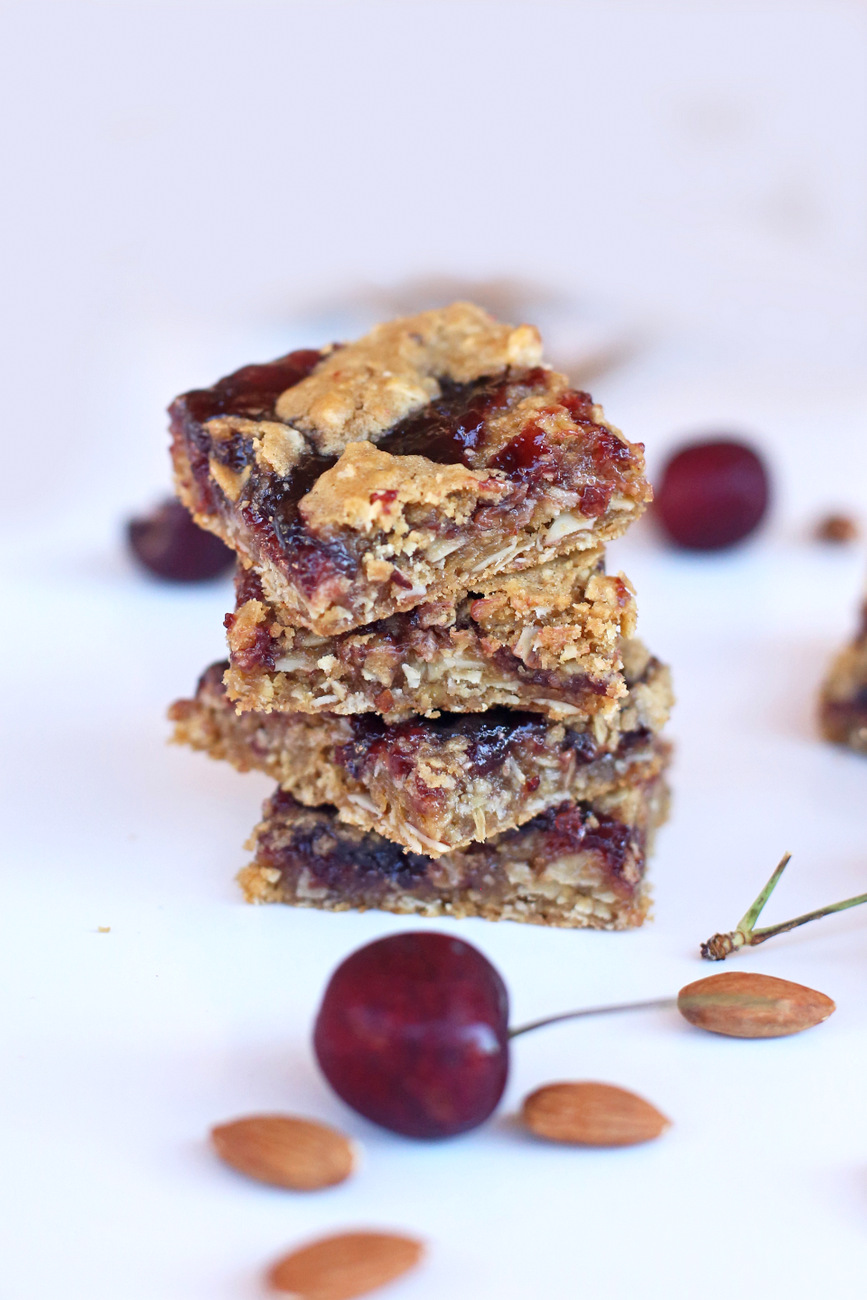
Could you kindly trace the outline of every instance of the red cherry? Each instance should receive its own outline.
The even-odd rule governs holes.
[[[725,548],[747,537],[760,523],[767,509],[769,497],[768,475],[763,461],[752,447],[736,440],[722,438],[691,443],[680,449],[666,463],[656,498],[656,512],[671,540],[681,547],[698,550],[712,550]]]
[[[164,579],[181,582],[195,582],[213,578],[227,571],[234,561],[234,553],[216,536],[200,528],[179,501],[168,500],[145,517],[130,520],[127,530],[129,545],[139,562],[152,573]]]
[[[385,1128],[414,1138],[450,1137],[478,1126],[493,1112],[503,1094],[508,1072],[508,993],[498,971],[477,949],[459,939],[432,932],[411,932],[382,938],[352,953],[330,977],[314,1029],[314,1046],[319,1065],[334,1090],[351,1108]]]

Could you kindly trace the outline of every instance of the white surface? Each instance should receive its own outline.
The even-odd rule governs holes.
[[[655,859],[656,920],[639,933],[606,936],[467,922],[452,926],[495,960],[511,988],[515,1021],[573,1006],[666,994],[703,973],[697,942],[735,923],[785,847],[795,858],[768,911],[775,920],[867,888],[864,761],[818,744],[811,718],[825,661],[852,628],[865,548],[826,552],[805,540],[816,513],[835,504],[867,510],[867,395],[853,364],[866,333],[864,9],[854,4],[728,4],[34,4],[12,6],[2,119],[17,194],[9,217],[3,522],[6,875],[0,930],[3,1066],[0,1072],[0,1299],[239,1300],[260,1295],[260,1271],[280,1251],[312,1235],[357,1224],[402,1227],[430,1241],[430,1263],[389,1293],[407,1300],[694,1296],[861,1296],[867,1254],[866,911],[854,911],[774,942],[737,964],[818,986],[839,1002],[829,1023],[794,1040],[745,1044],[701,1035],[664,1011],[561,1026],[518,1042],[502,1119],[461,1140],[433,1146],[393,1139],[349,1115],[318,1078],[308,1046],[312,1017],[330,968],[356,944],[407,925],[397,918],[244,908],[231,880],[268,783],[165,746],[164,709],[221,650],[228,586],[168,590],[134,572],[117,541],[121,520],[166,483],[162,406],[176,390],[371,315],[426,275],[527,280],[564,353],[623,336],[638,346],[633,361],[594,384],[615,421],[646,442],[653,467],[673,440],[694,429],[744,428],[766,448],[777,485],[772,523],[762,536],[733,554],[704,559],[667,553],[644,524],[611,551],[638,586],[642,634],[675,668],[676,807]],[[364,1172],[343,1187],[307,1198],[255,1187],[216,1165],[203,1139],[210,1124],[249,1111],[284,1108],[333,1120],[364,1141]],[[633,1151],[586,1153],[530,1144],[509,1128],[508,1115],[531,1086],[565,1076],[605,1079],[641,1091],[676,1121],[662,1142]]]

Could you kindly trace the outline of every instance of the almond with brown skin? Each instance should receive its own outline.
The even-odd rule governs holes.
[[[768,1038],[798,1033],[826,1020],[835,1011],[835,1003],[824,994],[796,983],[770,976],[738,971],[727,971],[698,980],[684,987],[678,995],[678,1009],[690,1023],[711,1032],[745,1038]]]
[[[260,1115],[243,1118],[211,1129],[212,1144],[220,1158],[236,1170],[258,1181],[295,1190],[315,1190],[340,1183],[348,1177],[357,1163],[355,1146],[345,1135],[319,1122],[285,1115]]]
[[[642,1143],[659,1137],[670,1125],[670,1121],[648,1102],[636,1094],[616,1086],[595,1082],[560,1082],[541,1087],[524,1100],[521,1115],[523,1123],[536,1135],[553,1141],[591,1146],[624,1146]]]
[[[300,1300],[347,1300],[364,1295],[396,1279],[419,1263],[424,1253],[424,1246],[416,1240],[398,1235],[369,1232],[353,1232],[320,1239],[285,1256],[274,1265],[267,1276],[272,1289],[290,1294]]]

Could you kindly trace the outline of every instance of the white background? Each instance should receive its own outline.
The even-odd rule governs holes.
[[[834,552],[809,541],[815,517],[833,505],[867,513],[867,390],[856,366],[867,341],[867,10],[859,3],[720,3],[254,2],[67,3],[3,5],[0,131],[5,185],[2,504],[5,856],[0,942],[0,1300],[239,1300],[260,1295],[263,1266],[308,1236],[355,1225],[403,1228],[430,1242],[429,1264],[391,1292],[407,1300],[540,1297],[863,1296],[867,1252],[867,914],[855,910],[769,944],[738,964],[818,986],[840,1006],[828,1024],[793,1040],[745,1044],[702,1035],[664,1011],[555,1028],[518,1042],[503,1117],[461,1141],[418,1145],[372,1130],[330,1095],[312,1064],[309,1027],[329,969],[356,944],[407,925],[398,918],[245,908],[232,879],[268,783],[166,747],[165,707],[220,653],[229,584],[170,590],[137,573],[121,547],[122,520],[159,497],[168,483],[163,408],[172,395],[247,362],[356,331],[393,308],[430,305],[460,290],[540,320],[558,359],[617,355],[592,383],[613,420],[647,445],[651,470],[685,434],[742,430],[767,452],[776,488],[769,527],[742,549],[714,557],[677,556],[643,523],[611,551],[638,587],[643,636],[675,669],[676,802],[653,865],[657,919],[637,934],[593,935],[470,921],[444,927],[477,943],[504,972],[518,1021],[572,1006],[666,994],[704,973],[697,942],[735,923],[785,847],[795,858],[768,911],[772,921],[867,888],[867,763],[816,740],[814,696],[828,657],[852,628],[865,565],[864,545]],[[308,1198],[249,1185],[215,1163],[204,1140],[211,1123],[265,1108],[328,1118],[364,1142],[365,1170],[346,1186]],[[639,1090],[675,1120],[668,1136],[645,1149],[591,1153],[535,1145],[518,1135],[507,1118],[530,1087],[559,1077],[597,1078]]]

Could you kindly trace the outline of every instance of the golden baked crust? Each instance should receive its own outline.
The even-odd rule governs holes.
[[[520,574],[490,578],[478,584],[478,590],[459,601],[441,600],[336,637],[324,638],[282,622],[280,607],[268,602],[255,575],[241,571],[237,578],[237,607],[226,619],[231,664],[224,679],[228,695],[241,710],[350,714],[376,711],[391,722],[413,715],[437,716],[441,711],[478,713],[497,706],[527,709],[563,719],[613,713],[627,691],[621,655],[622,639],[634,635],[636,601],[624,575],[605,575],[601,549],[563,558]]]
[[[409,850],[435,857],[518,826],[558,803],[594,798],[625,782],[647,780],[659,764],[654,738],[666,721],[672,699],[668,670],[633,641],[623,651],[629,689],[613,716],[557,722],[535,714],[500,709],[481,714],[449,714],[435,720],[412,719],[391,726],[375,715],[234,712],[221,680],[226,665],[216,663],[202,677],[194,699],[177,702],[170,711],[176,740],[244,770],[262,769],[305,805],[334,804],[341,820],[392,839]]]
[[[650,904],[644,876],[655,832],[668,813],[668,792],[663,773],[667,756],[665,742],[658,741],[659,766],[650,779],[619,786],[589,803],[559,805],[512,831],[436,858],[406,851],[378,834],[345,825],[330,808],[304,808],[282,790],[265,803],[262,820],[249,843],[256,857],[237,877],[249,903],[281,903],[334,910],[377,908],[402,914],[503,919],[565,927],[616,930],[642,925]]]
[[[375,532],[385,534],[398,554],[401,548],[396,539],[406,539],[411,530],[412,507],[430,507],[459,526],[465,526],[480,501],[498,502],[509,492],[508,483],[494,475],[474,473],[461,465],[438,465],[419,455],[394,456],[380,450],[370,442],[351,442],[345,449],[335,465],[323,473],[299,504],[299,513],[311,531],[325,535],[330,530],[347,529],[367,535]]]
[[[457,302],[448,307],[381,324],[356,343],[330,352],[310,376],[278,396],[274,410],[279,419],[308,435],[316,450],[324,456],[339,455],[351,441],[375,439],[439,395],[443,379],[462,385],[484,376],[502,373],[509,367],[530,368],[541,364],[542,352],[538,331],[529,326],[512,327],[500,323],[472,303]]]

